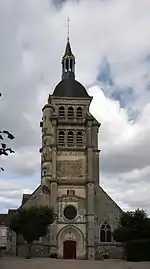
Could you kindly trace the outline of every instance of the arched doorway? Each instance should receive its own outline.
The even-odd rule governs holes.
[[[83,232],[77,227],[74,225],[71,224],[67,225],[61,229],[59,231],[57,235],[57,252],[58,258],[73,259],[81,259],[85,258],[86,252],[86,240],[85,240]],[[69,241],[68,243],[66,242]]]
[[[68,240],[67,240],[63,242],[63,258],[66,259],[76,259],[76,241]]]

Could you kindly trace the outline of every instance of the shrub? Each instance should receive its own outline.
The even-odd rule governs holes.
[[[55,258],[56,259],[57,258],[57,254],[55,253],[51,253],[50,256],[50,258]]]
[[[129,241],[125,243],[125,248],[126,256],[128,261],[150,261],[150,239],[138,239],[140,240],[135,240]]]

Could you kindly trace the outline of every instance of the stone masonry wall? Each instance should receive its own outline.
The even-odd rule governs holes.
[[[37,244],[33,244],[31,250],[31,256],[34,257],[48,257],[49,255],[50,250],[50,246],[49,245]],[[28,253],[27,245],[23,244],[22,245],[18,245],[17,248],[17,256],[22,257],[26,257]]]
[[[124,252],[123,248],[121,244],[102,244],[98,245],[95,249],[95,259],[98,260],[99,260],[103,258],[116,259],[120,259],[124,258]]]

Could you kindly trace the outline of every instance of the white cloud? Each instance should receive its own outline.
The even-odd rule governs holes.
[[[150,165],[149,161],[150,159],[149,145],[150,127],[150,123],[148,119],[148,116],[150,112],[150,103],[144,106],[141,112],[137,118],[135,122],[128,120],[127,110],[120,107],[119,102],[106,98],[102,90],[97,86],[90,88],[89,92],[95,96],[91,105],[91,111],[95,116],[102,124],[100,129],[99,140],[99,145],[102,150],[101,155],[101,164],[103,171],[111,173],[123,172],[122,173],[134,170],[135,169],[142,169]]]
[[[126,210],[133,210],[136,208],[142,208],[146,209],[147,213],[150,215],[149,199],[150,193],[150,184],[149,180],[150,174],[150,166],[142,169],[136,169],[130,172],[124,173],[117,173],[112,176],[113,175],[105,175],[105,177],[101,176],[101,184],[107,191],[118,203],[121,206]]]
[[[23,193],[30,193],[38,186],[39,182],[40,179],[39,179],[38,175],[34,176],[35,177],[30,176],[30,178],[22,176],[18,176],[11,175],[6,177],[1,174],[0,183],[0,212],[5,212],[9,209],[14,209],[21,205],[22,197]]]

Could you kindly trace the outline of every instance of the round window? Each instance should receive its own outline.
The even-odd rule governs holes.
[[[75,207],[71,205],[67,206],[64,210],[64,214],[65,218],[70,219],[68,220],[73,220],[77,215],[77,211]]]

